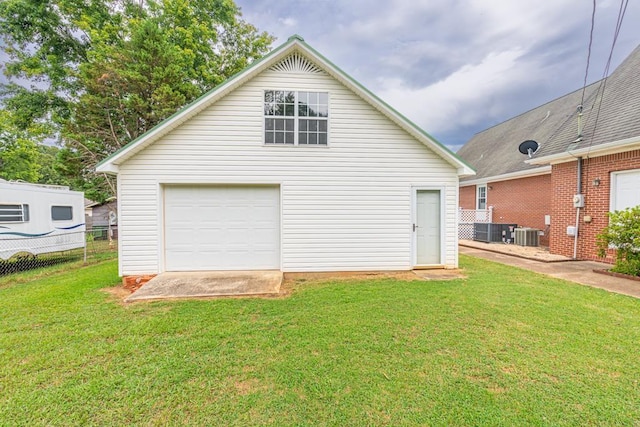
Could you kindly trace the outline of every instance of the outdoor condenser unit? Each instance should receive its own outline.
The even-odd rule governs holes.
[[[539,246],[539,230],[530,228],[515,228],[515,244],[522,246]]]
[[[514,230],[518,224],[480,223],[474,223],[474,235],[473,240],[489,243],[498,242],[509,243],[513,243],[514,236],[513,235]]]

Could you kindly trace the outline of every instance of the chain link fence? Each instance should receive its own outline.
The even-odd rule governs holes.
[[[0,239],[0,277],[64,263],[77,262],[90,262],[117,258],[117,243],[118,231],[116,226],[89,229],[85,231],[50,234],[39,236],[16,236],[4,237]]]

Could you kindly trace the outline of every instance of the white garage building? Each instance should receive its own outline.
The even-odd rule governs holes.
[[[333,271],[408,270],[421,267],[457,268],[457,214],[459,177],[475,173],[471,168],[438,142],[381,101],[306,44],[299,36],[293,36],[282,46],[102,162],[96,170],[118,175],[120,275],[127,276],[152,275],[167,271],[230,270]]]

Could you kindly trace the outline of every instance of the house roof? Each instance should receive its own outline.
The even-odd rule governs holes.
[[[272,51],[264,57],[191,103],[138,138],[132,141],[98,164],[96,168],[97,172],[117,174],[119,165],[178,126],[194,116],[249,80],[293,53],[297,52],[313,62],[334,78],[351,90],[415,138],[431,149],[446,161],[457,169],[459,176],[470,176],[476,172],[463,160],[427,133],[387,104],[308,45],[301,36],[293,35],[286,42]]]
[[[477,134],[456,153],[474,167],[478,173],[475,177],[464,180],[468,183],[509,175],[528,176],[550,171],[549,164],[575,160],[578,156],[587,157],[640,148],[640,71],[640,46],[638,46],[608,78],[600,80],[585,87],[582,120],[582,138],[578,141],[578,107],[581,103],[583,95],[582,88],[512,118]],[[518,147],[524,140],[533,140],[539,143],[539,148],[530,158],[520,153]]]

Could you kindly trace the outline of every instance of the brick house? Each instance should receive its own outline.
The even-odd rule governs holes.
[[[460,208],[477,209],[493,206],[493,222],[512,223],[541,230],[540,245],[549,246],[550,252],[580,259],[597,259],[596,236],[608,223],[607,213],[640,204],[640,47],[639,45],[609,77],[542,105],[477,134],[459,150],[458,155],[477,170],[477,176],[460,179]],[[517,149],[525,141],[535,141],[534,148],[523,154]],[[613,258],[610,252],[605,261],[612,262]]]

